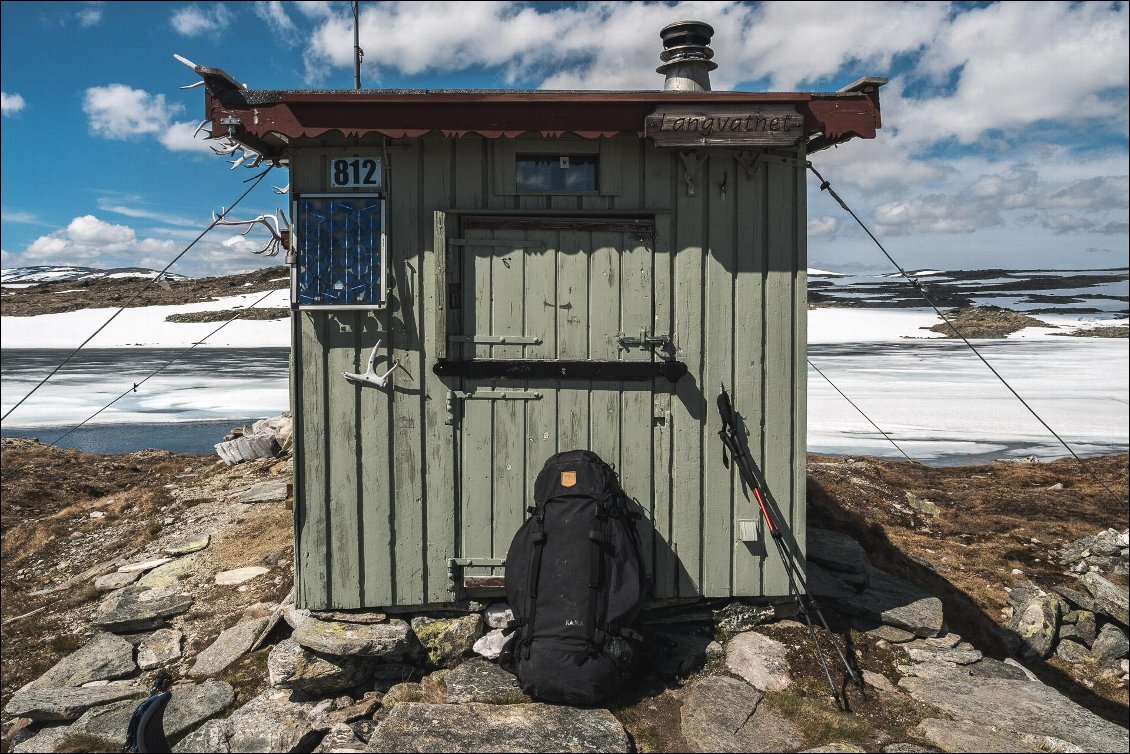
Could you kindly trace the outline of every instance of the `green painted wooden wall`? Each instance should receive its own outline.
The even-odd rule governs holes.
[[[747,445],[801,546],[805,538],[806,197],[803,152],[764,154],[751,176],[734,150],[709,149],[690,196],[679,152],[628,137],[596,141],[560,139],[499,140],[431,136],[364,148],[292,145],[291,191],[324,193],[328,159],[351,154],[386,157],[391,307],[377,312],[302,311],[293,316],[292,399],[296,420],[296,580],[299,605],[316,609],[430,604],[454,599],[447,561],[453,557],[502,557],[531,500],[531,483],[546,456],[586,444],[618,467],[625,487],[644,509],[641,533],[656,597],[785,596],[788,582],[773,547],[738,542],[736,521],[759,518],[756,506],[723,463],[715,396],[724,380],[748,432]],[[480,358],[649,358],[637,351],[618,351],[609,333],[638,334],[637,322],[649,319],[651,333],[670,334],[690,372],[673,388],[667,383],[506,384],[505,388],[538,390],[538,401],[465,401],[454,424],[448,411],[448,390],[467,386],[435,376],[431,369],[448,335],[474,326],[477,333],[542,335],[541,346],[451,346],[453,356],[472,347]],[[509,167],[516,151],[587,152],[596,148],[601,156],[601,195],[523,196],[514,193]],[[443,238],[474,237],[468,217],[630,217],[653,222],[654,234],[633,236],[607,231],[496,230],[491,238],[510,237],[515,249],[504,262],[497,248],[445,247]],[[361,371],[377,338],[402,367],[386,390],[348,384],[339,373]],[[445,273],[456,283],[467,277],[459,310],[447,307]],[[545,318],[537,309],[550,303],[570,314]]]

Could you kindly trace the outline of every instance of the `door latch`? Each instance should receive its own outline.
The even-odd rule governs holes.
[[[617,334],[616,338],[620,348],[626,350],[633,348],[648,349],[658,349],[670,354],[676,351],[670,335],[650,335],[645,328],[641,328],[639,336],[630,336],[623,334]]]

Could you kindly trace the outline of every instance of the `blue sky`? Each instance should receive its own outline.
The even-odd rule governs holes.
[[[1128,172],[1128,14],[1127,3],[536,3],[362,3],[363,83],[371,87],[657,88],[658,29],[674,20],[697,17],[716,26],[714,88],[756,90],[834,90],[865,74],[887,76],[892,82],[882,90],[884,127],[875,141],[854,141],[812,159],[906,266],[944,269],[1127,266]],[[178,90],[197,78],[171,55],[224,69],[253,88],[351,88],[352,17],[347,3],[303,2],[209,3],[4,3],[0,27],[2,266],[41,264],[160,267],[210,221],[210,213],[238,196],[251,172],[230,167],[190,136],[203,110],[201,89]],[[885,269],[884,261],[828,198],[812,187],[808,204],[811,265],[833,270]],[[193,275],[220,274],[267,264],[229,230],[216,229],[173,270]],[[247,199],[237,215],[251,217],[284,204],[270,188],[288,183],[279,170]]]

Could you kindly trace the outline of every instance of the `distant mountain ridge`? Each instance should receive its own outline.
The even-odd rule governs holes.
[[[26,284],[86,280],[144,278],[154,278],[160,271],[138,267],[121,267],[105,269],[81,266],[42,265],[11,268],[0,270],[0,284]],[[189,280],[187,276],[166,272],[161,279],[178,280]]]

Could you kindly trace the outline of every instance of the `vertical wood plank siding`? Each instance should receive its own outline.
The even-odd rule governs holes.
[[[722,381],[731,392],[752,455],[801,546],[805,533],[806,225],[804,154],[765,156],[751,177],[730,149],[710,149],[690,195],[678,152],[625,136],[602,146],[600,159],[618,163],[600,174],[620,177],[596,196],[523,196],[503,191],[498,161],[517,147],[473,136],[392,140],[387,150],[390,309],[371,313],[304,311],[293,322],[292,389],[296,418],[296,579],[300,606],[317,609],[430,604],[453,600],[447,562],[452,557],[502,557],[531,500],[533,478],[548,455],[576,447],[592,448],[616,465],[626,489],[642,506],[641,538],[656,597],[784,596],[788,581],[773,546],[739,542],[738,520],[759,520],[757,508],[734,473],[723,466],[715,397]],[[690,372],[679,383],[543,382],[506,386],[540,392],[541,400],[456,400],[454,426],[448,410],[448,391],[468,388],[436,377],[430,369],[444,346],[454,358],[583,358],[651,360],[648,351],[618,349],[614,333],[637,334],[643,322],[653,334],[670,334]],[[463,229],[458,211],[632,212],[655,223],[653,236],[599,229]],[[348,153],[328,148],[300,152],[292,162],[292,187],[298,194],[326,192],[327,160]],[[400,359],[390,389],[359,388],[340,378],[340,371],[361,371],[378,338],[388,360]],[[447,342],[441,329],[538,337],[540,344],[504,346]],[[512,248],[447,246],[451,238],[510,242]],[[447,282],[462,282],[461,301],[449,302]]]

